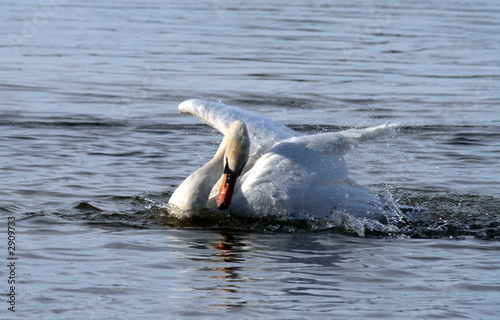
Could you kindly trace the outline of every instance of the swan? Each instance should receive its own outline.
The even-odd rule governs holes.
[[[272,120],[248,111],[223,104],[196,99],[192,99],[181,102],[178,108],[181,113],[194,115],[225,135],[213,158],[185,179],[174,192],[168,202],[170,214],[182,218],[191,218],[202,215],[227,214],[237,218],[251,218],[281,220],[323,219],[337,212],[343,212],[358,218],[367,218],[381,221],[391,215],[384,207],[379,198],[369,189],[356,183],[349,178],[344,155],[352,146],[364,141],[378,137],[392,130],[396,125],[381,125],[364,129],[352,129],[344,131],[305,135]]]

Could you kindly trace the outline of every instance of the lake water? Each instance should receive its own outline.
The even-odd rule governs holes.
[[[2,34],[0,42],[0,202],[1,236],[0,319],[334,319],[497,319],[500,312],[500,57],[500,4],[496,1],[313,1],[297,0],[282,2],[232,0],[182,1],[74,1],[70,0],[8,1],[2,2]],[[193,117],[177,113],[177,104],[188,98],[201,98],[246,108],[308,133],[395,122],[402,126],[394,136],[364,145],[345,156],[353,179],[402,205],[421,208],[412,221],[397,226],[397,231],[377,233],[362,228],[352,233],[330,228],[304,228],[280,225],[226,226],[176,226],[157,215],[179,183],[212,156],[222,136]],[[8,226],[15,218],[15,231],[10,235],[16,250],[9,249]]]

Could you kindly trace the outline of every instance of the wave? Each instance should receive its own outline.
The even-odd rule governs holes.
[[[481,196],[469,194],[434,194],[412,191],[399,191],[395,194],[386,196],[387,203],[392,206],[391,210],[398,210],[400,218],[391,219],[386,223],[365,219],[360,219],[345,213],[336,213],[327,219],[312,219],[304,221],[282,221],[238,219],[225,215],[215,215],[210,219],[178,219],[168,214],[167,200],[170,194],[152,194],[132,196],[104,196],[97,199],[77,202],[57,208],[35,212],[25,212],[21,219],[30,220],[42,217],[59,222],[78,222],[100,228],[115,229],[195,228],[209,229],[214,231],[235,232],[283,232],[287,233],[304,232],[334,232],[363,237],[378,237],[452,239],[474,238],[488,240],[500,240],[500,199],[492,196]]]

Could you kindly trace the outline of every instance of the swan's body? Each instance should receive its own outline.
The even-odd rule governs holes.
[[[235,217],[282,219],[297,219],[324,218],[335,212],[344,212],[357,217],[366,217],[378,220],[387,215],[379,199],[366,188],[350,180],[343,155],[355,143],[377,137],[394,127],[385,125],[370,128],[312,135],[304,135],[276,122],[247,111],[221,104],[192,99],[185,101],[178,106],[181,113],[189,113],[196,116],[223,133],[225,137],[213,159],[188,177],[175,191],[169,201],[172,213],[178,216],[192,217],[207,208],[219,212],[229,207],[230,214]],[[224,170],[235,172],[240,170],[241,175],[233,187],[232,198],[229,204],[222,199],[225,179],[221,178]]]

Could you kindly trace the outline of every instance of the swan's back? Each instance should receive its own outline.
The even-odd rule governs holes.
[[[396,125],[382,125],[375,127],[293,137],[280,142],[260,157],[251,170],[242,178],[241,191],[236,197],[238,205],[235,211],[242,213],[246,216],[263,217],[272,217],[276,219],[293,219],[324,218],[336,211],[346,212],[361,216],[373,218],[384,216],[384,211],[378,198],[367,188],[359,185],[349,178],[347,166],[343,155],[357,143],[378,137],[391,131]]]

